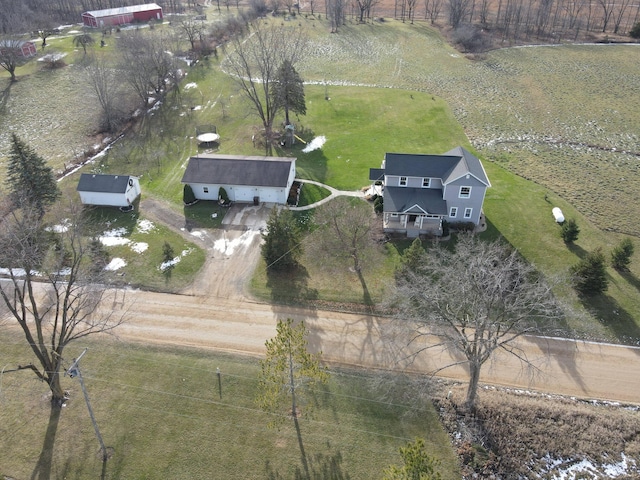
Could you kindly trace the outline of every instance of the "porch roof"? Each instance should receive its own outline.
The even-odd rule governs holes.
[[[446,201],[442,198],[443,194],[441,189],[408,188],[406,187],[392,187],[386,186],[384,193],[384,213],[409,213],[420,214],[424,213],[420,209],[429,214],[436,215],[447,215],[448,210]]]

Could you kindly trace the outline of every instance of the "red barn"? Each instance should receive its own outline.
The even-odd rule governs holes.
[[[37,49],[35,43],[31,41],[9,40],[0,41],[0,54],[5,55],[9,52],[13,52],[14,55],[18,57],[30,57],[36,55]]]
[[[83,24],[90,27],[103,27],[114,26],[137,22],[147,22],[151,20],[163,20],[162,8],[155,3],[123,7],[99,10],[86,12],[82,14]]]

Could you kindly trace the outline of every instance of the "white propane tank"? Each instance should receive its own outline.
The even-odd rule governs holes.
[[[552,213],[557,223],[562,223],[566,220],[565,219],[562,212],[560,208],[556,207],[555,206],[552,210]]]

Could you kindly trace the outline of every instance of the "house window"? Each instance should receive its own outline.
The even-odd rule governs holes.
[[[459,194],[459,198],[468,198],[470,197],[471,187],[465,186],[461,186],[460,189]]]
[[[452,207],[451,206],[449,215],[451,218],[455,218],[457,216],[457,212],[458,208],[456,207]]]
[[[472,208],[465,208],[464,214],[464,218],[471,218],[472,214]]]
[[[391,218],[398,218],[398,214],[396,213],[391,213]]]
[[[426,177],[424,179],[423,177],[422,186],[424,188],[429,188],[430,186],[430,178]]]
[[[407,186],[407,177],[405,176],[401,176],[399,180],[399,186]]]
[[[203,191],[204,193],[208,193],[209,192],[208,187],[203,187]]]

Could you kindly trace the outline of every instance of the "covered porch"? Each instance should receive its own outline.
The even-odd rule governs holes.
[[[408,238],[416,238],[421,235],[427,235],[442,236],[443,232],[442,223],[444,218],[440,215],[409,213],[400,214],[396,213],[385,212],[383,215],[383,230],[386,232],[397,232],[406,233]]]

